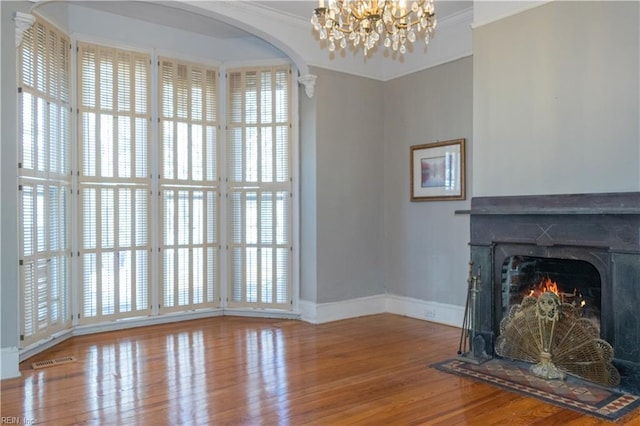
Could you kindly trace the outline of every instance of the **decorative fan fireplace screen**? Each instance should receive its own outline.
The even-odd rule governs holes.
[[[526,295],[522,304],[513,306],[508,316],[501,321],[500,334],[496,342],[495,350],[498,355],[508,358],[534,363],[530,370],[534,374],[545,379],[565,379],[565,372],[608,387],[617,386],[620,382],[620,375],[611,363],[613,359],[613,349],[607,342],[599,338],[599,333],[590,320],[580,317],[577,309],[572,304],[561,303],[557,293],[547,291],[538,297]]]
[[[601,283],[597,269],[587,262],[568,259],[543,258],[526,256],[510,256],[504,261],[502,275],[502,295],[503,319],[500,325],[500,333],[495,346],[496,353],[503,357],[534,363],[530,372],[545,379],[564,379],[568,373],[605,386],[618,386],[621,376],[612,365],[613,349],[608,343],[600,338]]]

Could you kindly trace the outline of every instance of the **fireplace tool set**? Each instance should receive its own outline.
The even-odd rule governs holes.
[[[478,294],[480,290],[479,285],[481,274],[480,268],[478,268],[478,273],[474,276],[473,269],[474,261],[469,261],[469,271],[467,281],[468,289],[461,334],[458,351],[458,355],[463,361],[479,364],[491,358],[485,351],[485,341],[483,337],[476,333],[476,327],[477,317],[476,315]]]

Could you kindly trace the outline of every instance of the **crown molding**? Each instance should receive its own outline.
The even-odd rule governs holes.
[[[517,1],[499,1],[495,2],[475,1],[473,22],[470,28],[475,29],[483,26],[521,13],[551,2],[555,0],[537,0]]]
[[[232,24],[272,44],[292,59],[302,76],[309,74],[309,66],[316,67],[382,81],[386,81],[471,55],[472,51],[471,32],[470,24],[473,18],[473,6],[439,20],[435,33],[428,45],[416,40],[404,56],[381,47],[365,58],[361,50],[349,50],[337,52],[329,52],[327,48],[317,40],[308,20],[295,15],[284,13],[268,7],[268,3],[258,3],[250,1],[215,2],[205,2],[181,0],[181,2],[224,18]]]

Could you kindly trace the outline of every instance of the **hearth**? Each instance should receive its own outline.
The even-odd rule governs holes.
[[[614,350],[614,364],[621,374],[620,390],[640,395],[640,251],[640,192],[619,193],[533,196],[477,197],[472,199],[470,212],[463,212],[471,215],[471,259],[474,271],[479,277],[473,324],[476,341],[471,343],[472,351],[470,356],[479,359],[497,356],[493,347],[500,332],[500,323],[512,304],[544,280],[563,285],[562,292],[568,301],[581,305],[582,314],[596,323],[602,339],[611,344]]]

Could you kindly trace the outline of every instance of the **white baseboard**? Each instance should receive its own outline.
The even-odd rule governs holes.
[[[451,326],[461,328],[463,323],[464,315],[464,307],[436,302],[417,299],[389,294],[386,296],[387,300],[387,312]]]
[[[461,328],[464,315],[464,308],[459,306],[388,294],[354,299],[344,301],[318,304],[301,300],[299,304],[302,320],[308,322],[316,324],[368,315],[383,313],[390,313]]]
[[[19,350],[19,363],[35,355],[61,343],[69,338],[73,337],[73,330],[74,329],[70,328],[56,333],[49,337],[33,343]]]
[[[154,316],[141,317],[114,321],[106,323],[91,324],[76,326],[73,331],[73,336],[78,336],[103,332],[113,331],[145,326],[164,324],[196,319],[220,316],[224,314],[223,309],[204,309],[198,311],[171,313]]]
[[[342,301],[316,304],[308,301],[301,300],[299,304],[302,320],[308,322],[316,324],[369,315],[377,314],[386,312],[386,295],[378,295]]]
[[[145,326],[165,324],[197,319],[215,317],[224,315],[284,319],[300,319],[300,314],[292,312],[274,311],[263,309],[230,309],[206,309],[188,312],[179,312],[153,316],[148,316],[125,319],[103,323],[79,325],[32,344],[20,350],[16,350],[15,367],[11,365],[12,359],[7,356],[7,369],[13,368],[17,369],[19,363],[58,344],[67,339],[74,336],[80,336],[104,332],[121,330]],[[3,354],[3,373],[5,369],[5,358]]]
[[[153,317],[144,317],[99,324],[78,326],[49,340],[37,343],[20,351],[16,348],[1,348],[1,379],[20,376],[19,362],[55,345],[69,337],[150,325],[162,324],[194,319],[230,315],[272,318],[299,319],[310,323],[317,324],[375,314],[390,313],[461,328],[463,325],[464,307],[388,294],[364,297],[342,301],[316,304],[312,302],[301,300],[299,304],[300,313],[292,312],[273,312],[266,310],[228,309],[216,309],[182,313],[160,315]]]
[[[4,348],[0,348],[0,379],[7,379],[11,378],[20,377],[19,364],[19,351],[17,347],[6,347]]]
[[[228,316],[253,317],[259,318],[282,319],[300,319],[300,314],[296,312],[292,311],[290,312],[274,310],[264,309],[231,308],[225,308],[223,315]]]

